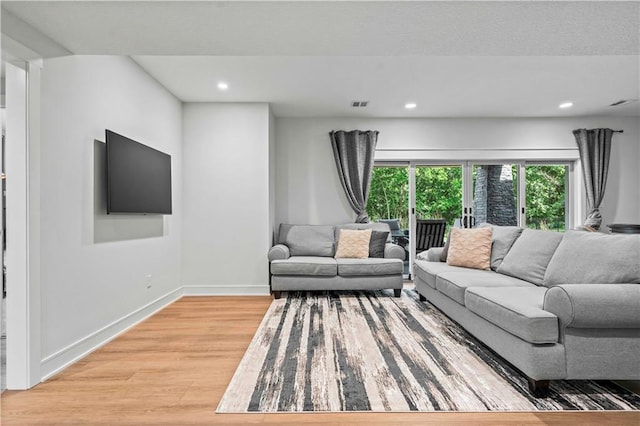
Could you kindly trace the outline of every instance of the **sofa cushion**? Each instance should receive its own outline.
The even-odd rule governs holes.
[[[460,304],[464,305],[465,292],[467,288],[474,287],[529,287],[533,285],[528,282],[504,275],[499,274],[492,271],[484,271],[468,269],[458,271],[452,271],[440,273],[436,278],[436,289],[447,296]]]
[[[469,288],[465,295],[465,305],[468,309],[495,325],[510,333],[515,335],[528,342],[536,344],[557,343],[559,337],[558,318],[553,314],[542,309],[546,288],[529,285],[525,287],[494,288],[482,287]]]
[[[402,260],[398,259],[370,258],[368,259],[356,259],[341,258],[337,259],[336,258],[338,275],[343,276],[374,276],[383,275],[402,274],[403,270],[403,264]]]
[[[491,263],[491,269],[495,271],[498,268],[516,240],[522,232],[523,228],[515,226],[501,226],[485,223],[478,226],[479,227],[491,227],[493,231],[492,236]]]
[[[335,252],[335,227],[324,225],[303,225],[281,224],[279,230],[278,239],[278,243],[284,244],[289,248],[291,256],[322,256],[326,257],[333,256]]]
[[[296,256],[281,260],[273,260],[270,265],[271,273],[275,275],[305,275],[328,276],[337,276],[337,263],[335,259],[331,257],[301,256]]]
[[[372,230],[370,243],[369,246],[369,257],[374,258],[383,258],[387,239],[389,235],[389,231],[380,231]]]
[[[356,258],[365,259],[369,257],[369,248],[372,230],[371,229],[361,230],[353,230],[341,229],[340,232],[335,258]]]
[[[524,229],[507,254],[498,268],[497,272],[508,275],[528,281],[537,285],[542,285],[544,278],[547,266],[562,239],[563,234],[555,232],[529,229]]]
[[[468,271],[469,269],[461,267],[451,266],[444,262],[420,260],[416,260],[413,265],[413,274],[435,290],[436,286],[436,279],[437,275],[444,272],[457,271]]]
[[[451,240],[447,257],[447,263],[450,265],[485,270],[490,268],[490,260],[492,241],[492,228],[478,228],[472,229],[452,228],[450,236]]]
[[[594,232],[574,231],[567,231],[548,265],[544,279],[544,286],[551,286],[557,284],[580,284],[640,283],[640,234],[606,234]]]

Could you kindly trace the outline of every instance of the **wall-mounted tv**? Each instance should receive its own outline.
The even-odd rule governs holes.
[[[142,214],[172,214],[171,168],[171,156],[121,135],[106,129],[107,177],[107,213]]]

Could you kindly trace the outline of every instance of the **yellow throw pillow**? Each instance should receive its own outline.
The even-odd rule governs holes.
[[[466,229],[458,228],[452,228],[450,238],[451,240],[447,257],[447,264],[451,265],[484,270],[490,268],[490,263],[492,243],[492,227],[485,228]]]
[[[372,231],[371,229],[363,230],[355,230],[341,229],[340,231],[337,250],[334,258],[368,258],[369,254],[369,247]]]

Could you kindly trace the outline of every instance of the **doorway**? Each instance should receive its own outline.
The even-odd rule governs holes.
[[[520,169],[524,163],[501,163],[497,162],[483,163],[468,162],[465,165],[470,183],[465,198],[465,205],[463,210],[462,227],[472,228],[481,223],[489,223],[502,226],[519,226],[522,222],[520,215],[519,183]]]
[[[442,220],[446,221],[445,240],[452,226],[472,228],[481,223],[563,231],[569,228],[573,209],[570,190],[574,166],[572,162],[551,160],[542,162],[520,160],[514,161],[473,161],[469,160],[432,163],[412,161],[387,163],[378,161],[374,166],[368,202],[367,211],[372,221],[390,221],[397,224],[398,230],[393,231],[394,241],[406,249],[405,276],[411,278],[410,274],[416,254],[416,226],[418,220]]]
[[[405,249],[405,255],[403,276],[408,277],[410,272],[409,255],[410,251],[409,238],[409,167],[408,163],[382,163],[375,164],[372,173],[371,183],[367,205],[367,212],[372,222],[386,222],[391,229],[391,241]]]
[[[6,309],[2,310],[6,313],[6,388],[11,389],[27,389],[40,381],[39,371],[40,359],[40,334],[39,288],[32,284],[39,284],[37,263],[30,269],[30,256],[37,258],[38,252],[29,249],[31,240],[37,245],[38,232],[28,233],[31,217],[29,208],[30,188],[37,188],[38,180],[29,181],[30,154],[37,151],[38,145],[30,146],[29,140],[38,141],[39,104],[31,104],[30,99],[39,99],[39,73],[35,71],[32,78],[30,63],[17,60],[8,62],[3,55],[5,72],[6,113],[5,136],[6,203],[6,229],[11,231],[6,239]],[[28,119],[31,111],[35,112],[33,122]]]

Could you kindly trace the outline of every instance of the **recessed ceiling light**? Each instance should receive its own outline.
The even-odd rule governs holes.
[[[573,103],[571,102],[563,102],[565,103],[561,103],[558,107],[563,109],[572,107],[573,105]]]
[[[413,109],[417,107],[417,104],[415,103],[406,103],[405,106],[406,109]]]
[[[228,84],[224,82],[220,82],[217,84],[217,88],[220,90],[227,90],[228,88]]]

